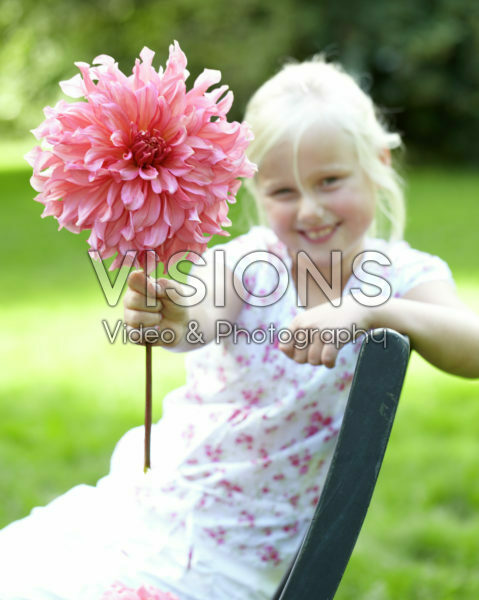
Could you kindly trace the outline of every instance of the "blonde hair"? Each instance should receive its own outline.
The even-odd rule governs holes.
[[[381,236],[388,239],[402,239],[405,222],[405,206],[402,179],[389,161],[389,151],[401,147],[400,135],[388,130],[371,99],[361,88],[352,76],[345,72],[339,64],[327,63],[321,54],[307,62],[286,64],[280,72],[264,83],[254,94],[247,105],[245,119],[251,126],[255,137],[248,149],[248,158],[257,164],[259,168],[264,157],[275,143],[286,134],[293,132],[295,149],[297,150],[301,136],[313,123],[325,119],[336,124],[352,137],[360,165],[374,185],[376,196],[376,216],[368,234]],[[256,199],[256,177],[245,183]],[[260,222],[265,222],[260,203],[256,202]]]

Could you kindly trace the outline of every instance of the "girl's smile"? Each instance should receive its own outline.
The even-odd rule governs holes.
[[[314,228],[302,230],[298,230],[299,233],[307,242],[315,244],[321,244],[326,242],[330,240],[340,225],[340,223],[329,225],[325,225],[321,227]]]
[[[286,135],[267,152],[259,167],[258,180],[258,192],[270,225],[281,241],[285,243],[294,262],[296,255],[299,251],[305,251],[317,266],[326,274],[330,267],[330,254],[332,250],[341,250],[343,254],[343,266],[347,277],[351,272],[351,264],[355,256],[363,250],[365,235],[373,220],[375,212],[375,198],[373,185],[360,166],[352,140],[347,133],[332,123],[323,122],[308,128],[299,140],[299,144],[295,144],[294,134]]]

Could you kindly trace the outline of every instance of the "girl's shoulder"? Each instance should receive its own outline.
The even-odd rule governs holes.
[[[429,281],[446,280],[454,285],[453,275],[447,263],[439,257],[422,250],[412,248],[406,240],[390,241],[378,238],[367,238],[366,252],[379,252],[384,257],[384,268],[397,295],[402,295],[417,285]]]

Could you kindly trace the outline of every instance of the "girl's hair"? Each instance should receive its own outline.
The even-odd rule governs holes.
[[[260,167],[262,160],[270,148],[286,134],[292,134],[296,156],[302,134],[314,123],[323,121],[336,124],[351,136],[361,166],[374,185],[377,204],[376,217],[368,233],[391,239],[402,239],[405,221],[405,207],[402,180],[391,164],[389,151],[401,146],[400,134],[389,131],[370,98],[352,77],[340,65],[326,62],[321,54],[309,61],[286,64],[280,72],[264,83],[251,98],[246,109],[245,119],[251,126],[255,137],[248,149],[248,157]],[[245,181],[248,188],[256,199],[256,178]],[[256,201],[259,220],[264,223],[265,219],[259,202]]]

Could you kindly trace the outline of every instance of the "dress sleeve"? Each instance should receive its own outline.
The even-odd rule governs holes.
[[[441,280],[450,282],[455,288],[455,284],[452,273],[447,263],[437,256],[411,248],[406,242],[400,242],[397,246],[393,262],[395,276],[394,295],[400,297],[416,286],[422,283]]]

